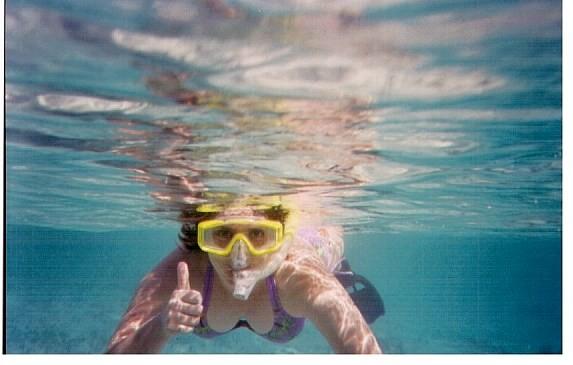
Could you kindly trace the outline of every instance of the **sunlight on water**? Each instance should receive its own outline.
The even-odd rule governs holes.
[[[550,2],[535,2],[479,9],[427,10],[427,14],[408,13],[411,1],[356,2],[351,9],[338,2],[327,8],[312,2],[240,2],[240,6],[155,1],[116,1],[109,3],[119,14],[105,19],[84,18],[90,4],[62,11],[50,5],[38,6],[26,1],[11,1],[7,13],[7,125],[11,222],[98,229],[132,225],[134,221],[160,227],[165,217],[149,211],[177,212],[185,205],[213,200],[214,193],[246,195],[301,194],[316,196],[333,220],[354,229],[364,229],[363,223],[375,221],[381,230],[423,229],[444,219],[459,231],[477,226],[498,229],[526,226],[552,230],[559,228],[557,197],[560,186],[552,183],[561,175],[559,137],[560,104],[509,106],[504,100],[526,92],[524,81],[496,66],[496,53],[487,43],[524,35],[540,43],[560,36],[560,9]],[[545,138],[531,140],[526,137],[545,121],[552,125]],[[536,199],[519,199],[517,191],[539,190]],[[516,194],[514,198],[500,200],[508,183]],[[525,131],[508,147],[504,141],[515,135],[511,130]],[[32,184],[45,179],[47,189],[38,192]],[[108,215],[105,200],[111,200],[116,214]],[[126,187],[123,193],[106,193],[119,185]],[[558,54],[543,58],[550,67]],[[523,17],[509,19],[510,12],[519,12]],[[420,199],[430,192],[433,200]],[[410,224],[397,223],[407,217]]]

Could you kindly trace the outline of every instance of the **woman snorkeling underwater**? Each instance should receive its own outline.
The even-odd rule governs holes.
[[[365,318],[371,322],[384,313],[382,302],[373,286],[364,279],[352,273],[343,257],[343,244],[340,228],[311,225],[288,208],[278,198],[273,204],[262,204],[258,201],[245,200],[219,206],[203,205],[196,208],[194,212],[182,214],[183,223],[178,247],[144,278],[108,346],[107,353],[157,353],[175,335],[185,333],[211,338],[243,326],[268,340],[281,343],[289,341],[302,331],[305,319],[309,319],[318,329],[336,353],[381,353],[380,347]],[[364,288],[351,294],[344,287],[355,285],[358,279]]]
[[[373,122],[366,103],[359,100],[313,100],[234,95],[187,87],[185,80],[193,75],[168,71],[148,77],[145,83],[152,93],[194,110],[216,111],[225,115],[220,123],[236,140],[249,139],[270,128],[273,135],[282,134],[282,139],[264,139],[255,144],[225,146],[221,143],[191,148],[196,141],[209,140],[194,124],[165,120],[153,121],[115,118],[111,121],[120,127],[120,134],[127,142],[114,150],[145,163],[136,169],[137,179],[154,187],[152,196],[165,207],[174,207],[182,223],[179,245],[143,279],[108,346],[108,353],[158,353],[173,336],[186,333],[209,338],[243,327],[272,341],[284,343],[294,338],[302,331],[305,320],[312,321],[336,353],[381,353],[381,348],[368,325],[384,313],[383,303],[375,288],[364,278],[353,273],[344,257],[344,246],[341,227],[326,226],[319,215],[330,210],[328,192],[334,185],[338,189],[352,188],[370,182],[369,173],[377,170],[376,154],[364,153],[376,148],[376,137],[355,126]],[[241,176],[246,171],[245,181],[279,190],[287,186],[293,188],[289,195],[279,198],[266,197],[233,199],[219,205],[197,205],[210,198],[203,195],[208,190],[201,179],[233,179]],[[209,172],[205,167],[223,161],[240,161],[241,175],[228,174],[224,171]],[[261,155],[272,162],[270,172],[255,169]],[[139,140],[146,140],[145,148],[140,148]]]

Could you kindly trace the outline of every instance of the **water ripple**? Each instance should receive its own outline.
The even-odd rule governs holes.
[[[91,96],[70,95],[56,94],[42,94],[37,97],[37,101],[40,106],[48,110],[76,114],[100,112],[136,112],[146,107],[146,103],[99,98]]]
[[[248,44],[230,40],[224,41],[213,39],[199,39],[170,37],[162,37],[154,35],[130,32],[118,29],[114,29],[111,34],[112,41],[119,46],[135,51],[168,56],[176,60],[203,67],[230,69],[228,68],[255,66],[266,62],[270,59],[278,57],[286,53],[288,49],[266,47],[256,43]]]
[[[10,222],[56,226],[114,228],[133,224],[162,225],[200,203],[222,201],[246,195],[282,195],[296,201],[309,218],[341,224],[351,230],[492,230],[557,231],[560,226],[562,190],[561,104],[550,97],[560,91],[561,6],[542,1],[487,3],[478,7],[426,5],[414,0],[366,0],[354,2],[279,1],[240,0],[222,4],[153,0],[140,7],[136,1],[114,0],[96,15],[80,16],[71,9],[64,11],[49,2],[40,6],[11,4],[7,12],[6,120]],[[521,41],[519,50],[509,45]],[[93,6],[81,3],[80,10]]]

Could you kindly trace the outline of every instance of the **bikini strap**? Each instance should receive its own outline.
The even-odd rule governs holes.
[[[203,311],[199,321],[199,325],[195,327],[194,332],[195,334],[205,338],[211,338],[220,334],[213,330],[208,326],[207,319],[207,313],[212,293],[213,288],[214,276],[214,270],[212,265],[209,260],[204,279],[202,294],[203,298]]]
[[[274,277],[274,275],[269,275],[271,276],[267,277],[266,282],[267,289],[269,293],[270,301],[272,306],[273,312],[280,312],[284,310],[280,301],[279,294],[278,296],[278,291]]]
[[[202,297],[203,295],[203,306],[204,310],[201,317],[205,317],[210,301],[212,292],[214,275],[214,270],[212,265],[210,261],[209,261],[204,280]]]

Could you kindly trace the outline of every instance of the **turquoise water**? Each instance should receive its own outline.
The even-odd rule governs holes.
[[[356,271],[372,280],[384,299],[387,313],[371,327],[387,353],[560,353],[562,349],[562,234],[561,1],[383,1],[333,2],[328,8],[313,2],[236,0],[220,12],[199,2],[146,0],[86,1],[11,1],[6,8],[6,136],[7,140],[6,343],[8,353],[102,353],[140,279],[174,247],[178,231],[177,214],[187,206],[229,195],[286,194],[313,200],[309,208],[327,212],[326,221],[346,228],[346,255]],[[317,330],[308,324],[301,336],[286,345],[275,345],[243,330],[210,341],[180,335],[165,348],[166,353],[328,353],[332,351]],[[210,103],[177,102],[181,90],[209,92]],[[178,90],[173,75],[182,80]]]

